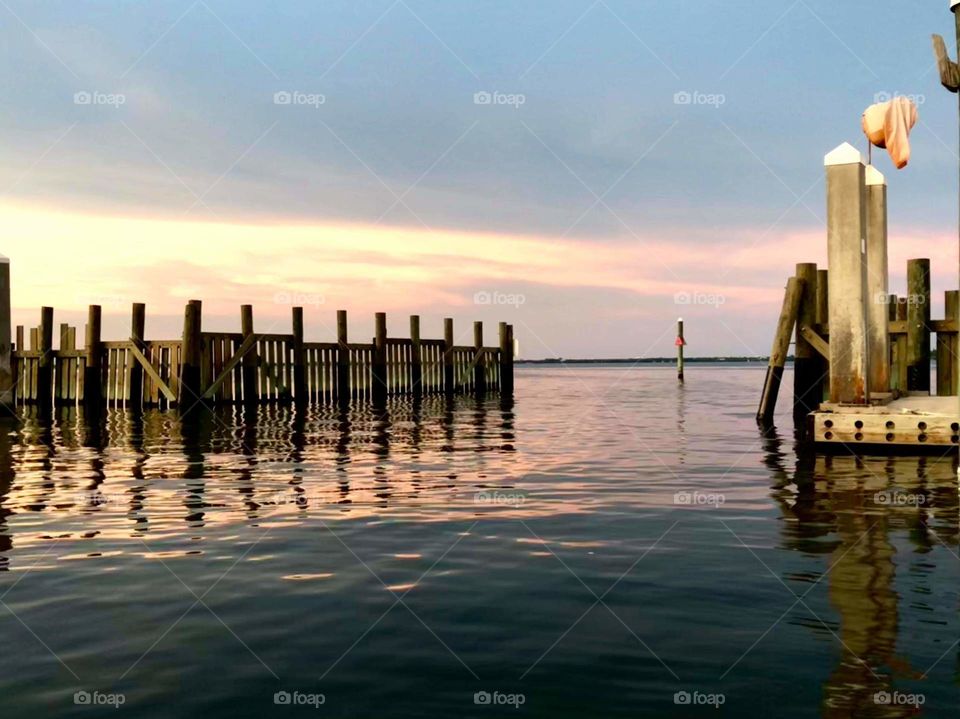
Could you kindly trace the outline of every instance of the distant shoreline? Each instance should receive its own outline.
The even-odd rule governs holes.
[[[530,359],[516,359],[514,364],[533,364],[537,365],[550,364],[676,364],[676,357],[658,357],[656,358],[622,358],[600,359],[551,358],[538,360]],[[769,357],[744,357],[687,357],[683,360],[686,364],[703,363],[765,363],[769,362]],[[787,362],[793,362],[793,356],[787,358]]]

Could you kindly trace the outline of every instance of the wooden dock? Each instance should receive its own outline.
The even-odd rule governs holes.
[[[930,260],[922,258],[908,260],[906,295],[888,293],[887,187],[882,173],[864,163],[861,153],[845,143],[824,157],[827,179],[827,239],[829,272],[811,263],[797,264],[796,273],[788,281],[757,417],[766,423],[772,419],[791,337],[795,340],[794,415],[806,423],[807,439],[822,446],[918,449],[923,446],[952,450],[960,446],[960,400],[957,396],[960,342],[960,291],[945,291],[943,319],[931,319]],[[936,334],[936,382],[932,387],[931,341]]]
[[[376,334],[369,343],[349,341],[346,310],[337,311],[337,341],[304,342],[303,308],[292,307],[292,331],[288,334],[254,332],[252,306],[241,306],[241,332],[206,332],[202,330],[202,303],[194,299],[185,307],[183,336],[178,339],[146,339],[144,304],[132,305],[130,338],[107,342],[101,339],[101,307],[90,305],[81,347],[76,327],[60,324],[54,341],[54,310],[43,307],[39,326],[28,329],[18,326],[11,356],[13,402],[17,405],[86,405],[134,408],[153,407],[191,407],[197,403],[218,404],[278,402],[312,403],[381,400],[391,396],[498,392],[513,393],[513,326],[500,322],[498,346],[485,346],[482,322],[473,323],[473,345],[455,345],[453,319],[444,319],[444,339],[421,339],[419,315],[409,317],[409,337],[388,337],[386,314],[376,313]]]

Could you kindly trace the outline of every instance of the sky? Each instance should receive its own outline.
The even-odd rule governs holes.
[[[472,342],[472,320],[483,320],[491,344],[499,321],[513,322],[522,358],[672,356],[676,319],[683,315],[689,356],[768,354],[786,280],[797,262],[826,262],[824,155],[845,140],[867,152],[859,118],[867,105],[902,93],[920,106],[909,167],[897,172],[882,149],[873,158],[889,185],[891,291],[904,293],[906,259],[931,258],[935,317],[942,313],[942,290],[957,286],[957,98],[940,87],[929,35],[940,32],[955,54],[954,23],[947,1],[761,0],[337,1],[171,0],[161,2],[0,0],[0,253],[11,257],[14,323],[35,325],[42,305],[55,306],[55,321],[82,325],[90,302],[103,305],[105,339],[127,337],[131,302],[147,302],[147,338],[177,337],[187,299],[203,299],[206,330],[237,330],[240,304],[254,303],[257,331],[288,331],[291,305],[304,305],[307,339],[333,340],[336,309],[348,309],[352,337],[371,336],[374,311],[386,311],[391,335],[406,336],[409,314],[421,314],[424,337],[442,337],[442,317],[454,317],[459,341]]]

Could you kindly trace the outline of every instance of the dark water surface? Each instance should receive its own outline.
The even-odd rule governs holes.
[[[300,715],[346,717],[695,717],[806,717],[915,716],[955,716],[960,696],[958,494],[955,459],[797,456],[790,419],[780,415],[777,431],[761,433],[753,419],[763,375],[758,367],[691,366],[681,387],[669,367],[518,367],[516,402],[433,399],[389,404],[387,411],[275,408],[135,416],[113,411],[92,425],[73,410],[5,425],[0,438],[0,716],[282,717]],[[75,704],[76,692],[94,702],[123,701],[121,708]],[[275,704],[276,692],[286,692],[298,706]]]

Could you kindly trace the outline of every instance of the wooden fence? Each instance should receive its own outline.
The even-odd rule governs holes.
[[[212,404],[275,402],[347,402],[351,400],[380,400],[393,395],[513,393],[513,327],[504,322],[499,323],[499,346],[484,346],[482,322],[474,322],[474,343],[470,346],[454,345],[453,319],[444,319],[444,339],[420,339],[420,317],[410,316],[410,338],[387,338],[385,313],[376,314],[376,335],[371,343],[348,342],[346,310],[337,311],[337,342],[304,342],[303,337],[303,310],[294,306],[292,334],[254,333],[252,306],[241,307],[241,333],[201,331],[201,302],[193,299],[186,307],[182,340],[145,340],[145,305],[133,305],[130,339],[121,341],[101,341],[101,307],[90,306],[83,348],[78,348],[76,327],[60,324],[58,350],[53,347],[53,308],[42,308],[40,326],[29,330],[29,348],[25,328],[18,325],[12,360],[16,404],[104,404],[113,407],[190,406],[200,401]]]

